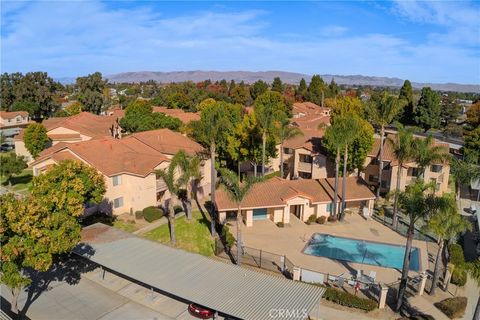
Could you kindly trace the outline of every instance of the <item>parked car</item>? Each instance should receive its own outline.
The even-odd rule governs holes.
[[[198,304],[191,303],[190,305],[189,303],[188,309],[189,313],[193,316],[202,319],[209,319],[213,317],[214,315],[214,311],[209,309],[202,306],[196,305]]]
[[[14,146],[10,144],[6,143],[5,143],[0,146],[0,151],[2,152],[6,152],[10,151],[14,149]]]

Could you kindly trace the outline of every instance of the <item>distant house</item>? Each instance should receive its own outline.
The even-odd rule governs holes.
[[[242,219],[247,227],[251,227],[258,220],[270,220],[274,223],[282,222],[288,224],[293,216],[305,222],[311,217],[330,216],[333,207],[334,195],[334,179],[287,180],[278,178],[273,178],[263,182],[255,184],[241,203],[241,211]],[[372,212],[375,197],[363,179],[358,177],[347,177],[346,182],[346,199],[347,208],[356,209],[365,208]],[[217,192],[217,204],[220,222],[224,223],[229,220],[235,220],[238,208],[238,204],[232,201],[224,189],[220,188]],[[339,183],[337,202],[340,203],[343,185],[342,178]]]
[[[47,130],[47,134],[51,141],[52,146],[60,142],[71,143],[90,140],[97,137],[110,137],[121,138],[121,129],[115,118],[99,116],[88,112],[82,112],[78,114],[68,117],[55,117],[44,120],[42,123]],[[21,130],[15,138],[15,147],[17,155],[22,155],[31,161],[32,159],[31,155],[25,147],[23,140],[24,130]]]
[[[0,111],[0,132],[3,137],[12,137],[19,133],[21,129],[27,126],[31,123],[28,112],[24,111],[16,111],[10,112],[4,111]]]
[[[399,164],[394,154],[392,147],[388,141],[384,138],[383,167],[381,182],[381,193],[387,193],[396,190],[397,173]],[[436,194],[442,194],[448,191],[448,187],[450,168],[449,164],[446,162],[431,165],[425,169],[424,179],[428,182],[433,182],[436,186]],[[376,137],[372,148],[368,153],[366,158],[362,175],[368,184],[373,187],[378,185],[379,178],[378,175],[378,168],[379,164],[377,160],[380,148],[380,138]],[[413,161],[408,161],[404,166],[400,180],[400,190],[404,191],[406,186],[413,182],[417,178],[419,169],[417,164]],[[435,145],[443,146],[448,149],[448,144],[435,140]],[[396,135],[389,135],[389,137],[394,139]]]
[[[110,211],[114,214],[141,210],[149,206],[163,205],[163,201],[170,197],[165,182],[160,178],[156,176],[155,170],[168,168],[172,155],[181,149],[190,154],[202,153],[203,148],[195,142],[180,134],[166,129],[161,129],[136,134],[120,139],[115,139],[111,137],[99,137],[88,140],[68,143],[61,142],[43,151],[37,159],[30,164],[34,171],[34,175],[38,175],[47,170],[53,165],[67,159],[76,159],[98,170],[105,178],[107,189],[104,202],[98,207],[87,208],[89,212],[97,210]],[[206,159],[202,163],[201,169],[202,177],[198,184],[198,197],[203,197],[210,188],[210,160]]]
[[[165,107],[158,106],[154,106],[153,108],[153,112],[155,112],[162,113],[171,117],[179,119],[183,124],[187,124],[191,122],[191,121],[195,121],[200,120],[200,113],[196,112],[185,112],[181,109],[173,109]]]

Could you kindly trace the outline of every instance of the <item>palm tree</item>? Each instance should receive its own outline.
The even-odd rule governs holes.
[[[380,128],[380,148],[377,161],[378,159],[379,166],[378,175],[379,179],[378,186],[376,192],[376,196],[377,200],[379,199],[381,186],[383,167],[383,155],[384,147],[385,131],[385,127],[392,123],[395,118],[400,110],[400,102],[398,98],[390,95],[385,91],[376,99],[372,99],[370,103],[367,106],[367,111],[371,120]]]
[[[215,193],[217,172],[216,171],[216,151],[217,143],[223,139],[232,126],[228,113],[229,112],[229,108],[228,104],[221,102],[216,102],[215,104],[205,107],[201,113],[201,119],[198,121],[194,121],[190,124],[192,132],[194,132],[195,138],[200,142],[209,148],[211,163],[211,206],[210,210],[211,218],[211,234],[215,235],[216,206]]]
[[[182,150],[179,150],[172,159],[172,163],[171,164],[180,169],[180,175],[177,180],[177,183],[185,189],[179,190],[179,197],[182,201],[186,214],[188,220],[192,220],[192,197],[194,197],[194,183],[201,179],[200,166],[201,159],[197,156],[191,156],[187,154]]]
[[[426,192],[429,190],[433,190],[435,186],[432,183],[426,184],[421,180],[415,180],[413,184],[407,186],[405,192],[398,193],[399,202],[402,208],[409,217],[409,224],[407,232],[406,248],[405,252],[401,279],[397,299],[396,311],[399,312],[402,306],[408,280],[408,276],[411,252],[415,223],[420,219],[426,219],[431,216],[436,212],[443,211],[448,207],[448,205],[443,198],[437,197],[431,192]]]
[[[357,135],[359,126],[356,116],[350,115],[343,118],[338,119],[343,127],[344,147],[343,169],[342,192],[342,202],[341,207],[340,220],[343,220],[345,215],[344,213],[346,206],[346,179],[347,171],[348,151],[348,147],[355,139]]]
[[[430,294],[434,296],[442,266],[442,258],[446,242],[455,238],[459,234],[464,231],[471,228],[471,224],[467,221],[463,219],[461,215],[457,211],[455,197],[451,195],[446,194],[441,197],[444,205],[438,209],[430,219],[425,227],[426,230],[434,233],[437,237],[439,247],[438,248]]]
[[[394,198],[394,206],[392,222],[392,225],[395,229],[397,225],[398,216],[397,218],[398,210],[398,195],[400,191],[400,186],[401,176],[403,171],[403,167],[404,163],[413,157],[413,139],[413,130],[405,128],[399,124],[399,129],[397,135],[391,138],[387,138],[388,143],[392,146],[393,152],[398,162],[397,177],[396,184],[396,188]]]
[[[164,208],[166,212],[168,221],[169,222],[170,238],[171,243],[174,247],[176,245],[175,224],[175,214],[173,206],[174,198],[178,195],[179,189],[179,184],[175,180],[175,176],[176,166],[171,164],[174,162],[172,161],[168,168],[159,170],[156,171],[157,176],[163,179],[167,187],[167,188],[171,195],[169,199],[166,200]]]
[[[280,93],[272,91],[268,91],[258,97],[255,101],[254,113],[257,121],[261,129],[262,135],[262,176],[266,175],[265,174],[266,146],[267,136],[272,130],[272,125],[274,121],[278,115],[283,113],[285,109],[285,106],[283,97]]]
[[[480,179],[480,166],[477,165],[466,160],[460,160],[453,156],[450,159],[450,171],[455,181],[455,193],[457,200],[461,201],[460,192],[460,185],[470,185],[471,182]]]
[[[284,179],[284,171],[283,167],[284,159],[283,161],[284,155],[284,142],[287,140],[300,135],[303,135],[303,132],[298,128],[290,125],[288,117],[284,115],[277,121],[275,121],[274,127],[278,137],[280,141],[280,177]]]
[[[237,260],[236,258],[237,265],[241,265],[241,244],[242,244],[240,227],[241,215],[241,205],[243,200],[246,196],[250,190],[254,183],[258,182],[262,180],[262,178],[253,178],[249,177],[241,184],[239,177],[232,171],[225,168],[219,169],[220,175],[219,181],[225,188],[231,200],[237,204],[236,228],[237,236]]]
[[[348,138],[349,133],[345,126],[345,117],[341,116],[337,116],[332,123],[333,124],[326,129],[324,138],[327,144],[334,148],[336,152],[335,159],[335,175],[333,204],[333,208],[332,217],[337,215],[338,185],[339,175],[339,167],[341,151],[344,147]],[[324,126],[320,125],[319,128]]]
[[[437,145],[434,144],[434,138],[430,135],[425,138],[414,138],[414,159],[418,166],[419,170],[419,177],[424,178],[425,173],[425,169],[429,166],[435,163],[441,162],[447,159],[448,155],[448,150],[446,147]]]

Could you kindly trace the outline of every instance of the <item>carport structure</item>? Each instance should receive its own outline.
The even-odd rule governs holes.
[[[100,223],[82,229],[82,243],[74,249],[74,253],[92,261],[101,266],[119,274],[182,300],[190,301],[227,315],[242,319],[306,319],[314,307],[318,305],[324,292],[324,288],[304,283],[298,282],[229,264],[196,254],[173,248],[133,235]]]

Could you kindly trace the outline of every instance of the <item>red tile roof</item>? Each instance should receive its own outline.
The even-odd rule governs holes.
[[[313,203],[330,203],[333,199],[333,186],[332,179],[324,179],[286,180],[278,178],[273,178],[263,182],[255,184],[244,199],[241,205],[242,209],[247,209],[273,207],[282,207],[286,206],[288,200],[297,197],[301,197],[309,199]],[[364,180],[358,177],[347,177],[346,201],[354,201],[375,199],[375,195],[370,190]],[[216,200],[218,209],[223,211],[228,210],[236,210],[237,204],[231,200],[227,192],[222,187],[217,191]],[[339,194],[338,199],[341,199],[342,182],[340,180],[339,185]]]
[[[178,109],[173,109],[165,107],[155,106],[153,108],[153,112],[157,112],[162,113],[175,118],[179,119],[182,123],[187,124],[192,121],[195,121],[200,120],[200,115],[199,113],[187,112],[182,111],[184,110]]]
[[[60,143],[43,151],[38,158],[31,165],[38,164],[45,160],[50,158],[58,162],[64,159],[80,158],[81,159],[105,175],[110,176],[122,173],[128,173],[144,177],[153,172],[158,165],[163,162],[169,160],[163,154],[132,138],[116,139],[106,137],[75,143]],[[70,155],[65,154],[70,153]]]
[[[110,136],[110,129],[112,125],[116,125],[116,118],[112,117],[103,116],[99,116],[88,112],[82,112],[78,114],[73,116],[61,118],[50,118],[43,121],[42,123],[46,128],[48,132],[54,129],[59,127],[63,127],[77,132],[84,135],[91,137],[104,136]]]
[[[24,117],[28,117],[28,112],[24,111],[14,111],[10,112],[6,111],[0,111],[0,118],[5,119],[12,119],[17,117],[18,116]]]
[[[147,131],[135,133],[130,136],[132,139],[136,139],[141,142],[154,149],[164,154],[173,155],[179,151],[179,150],[183,150],[189,154],[195,154],[203,151],[203,147],[199,144],[191,139],[185,136],[180,133],[167,129],[159,129],[155,130]]]

